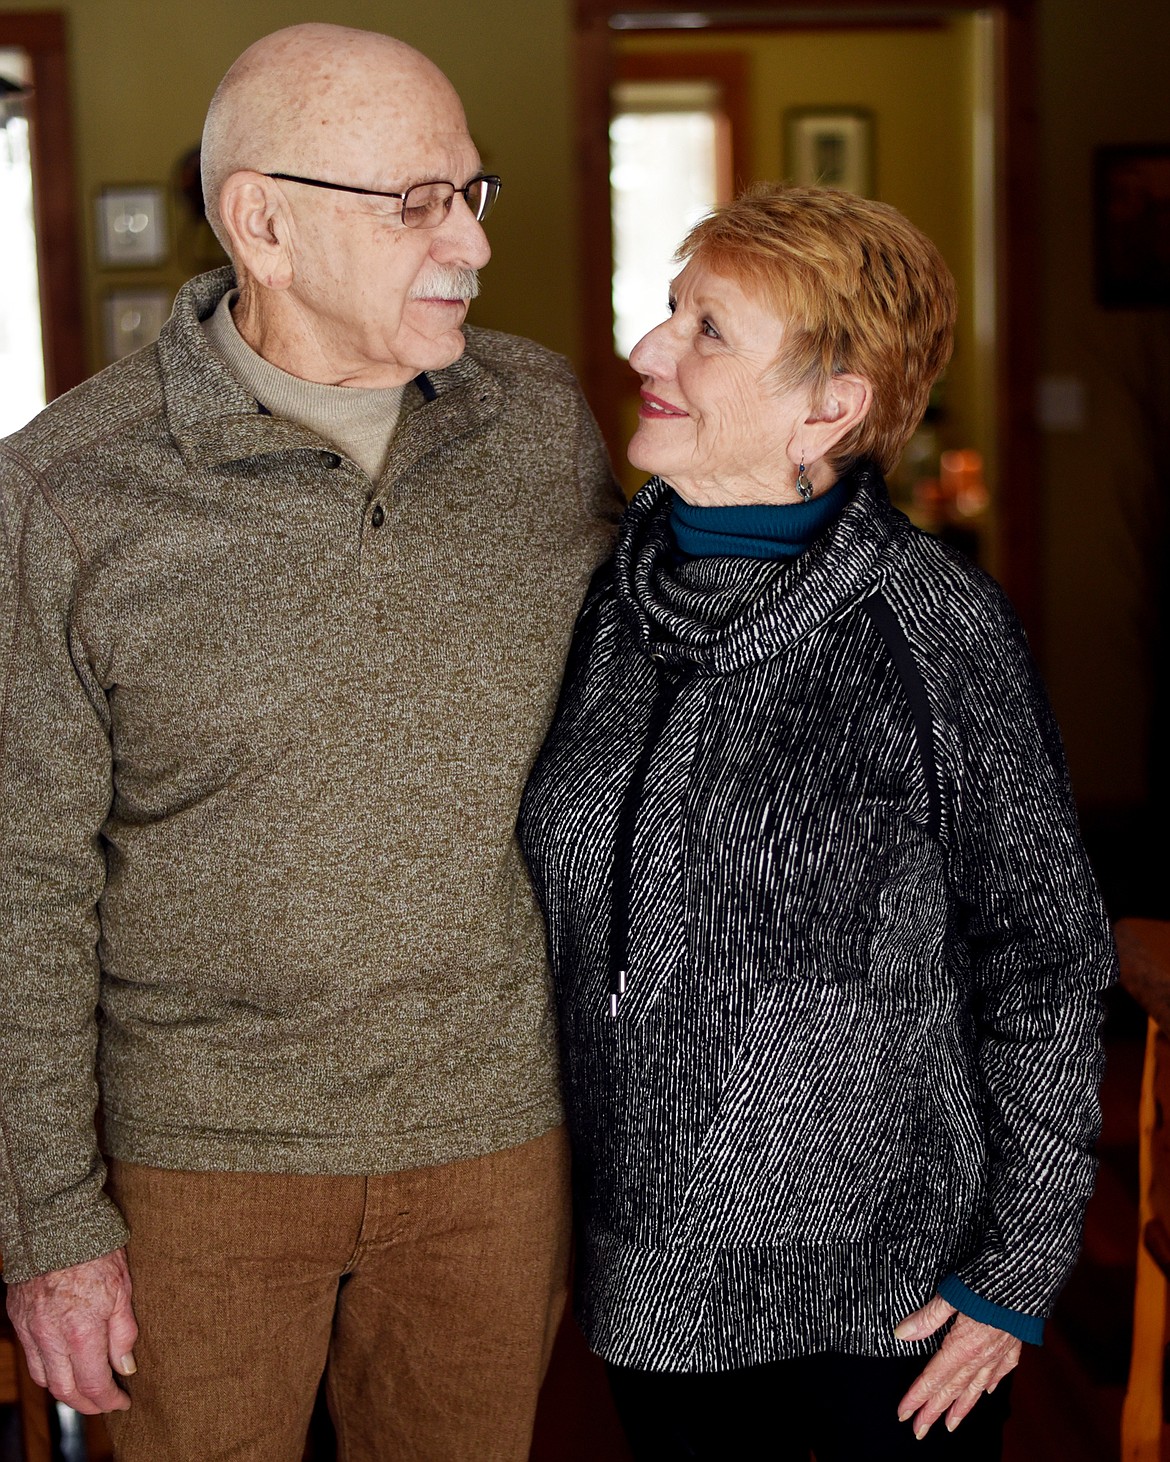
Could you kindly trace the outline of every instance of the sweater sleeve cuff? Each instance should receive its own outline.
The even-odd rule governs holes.
[[[975,1320],[1003,1330],[1024,1342],[1035,1345],[1042,1344],[1045,1319],[1000,1306],[985,1299],[971,1290],[953,1274],[945,1277],[938,1286],[938,1294],[962,1313]]]
[[[127,1243],[129,1232],[121,1213],[105,1192],[99,1192],[94,1201],[69,1205],[69,1210],[39,1221],[26,1233],[7,1231],[0,1237],[0,1264],[5,1284],[13,1285],[46,1273],[79,1265],[113,1252]]]

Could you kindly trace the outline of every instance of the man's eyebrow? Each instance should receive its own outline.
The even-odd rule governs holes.
[[[469,173],[462,184],[456,183],[454,179],[439,176],[432,172],[409,175],[400,183],[394,184],[392,191],[402,192],[419,185],[435,182],[452,182],[458,187],[463,186],[477,178],[487,176],[487,171],[482,163],[477,163],[473,170]]]

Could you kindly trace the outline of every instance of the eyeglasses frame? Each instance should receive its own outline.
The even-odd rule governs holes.
[[[360,195],[399,199],[403,205],[398,217],[403,218],[403,227],[413,227],[405,222],[406,197],[417,188],[425,188],[437,183],[454,189],[443,219],[449,215],[450,204],[456,194],[461,194],[479,223],[483,222],[497,198],[502,187],[502,181],[497,174],[478,174],[460,188],[448,180],[429,180],[415,184],[400,192],[385,191],[339,184],[333,182],[280,172],[265,172],[261,175],[277,180],[288,181],[308,186]],[[475,214],[468,197],[468,191],[475,183],[495,183],[495,190],[482,214]],[[440,227],[441,223],[429,226]],[[412,225],[421,228],[427,225]]]

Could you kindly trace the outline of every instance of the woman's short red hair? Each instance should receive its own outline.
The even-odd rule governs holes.
[[[732,279],[785,322],[784,348],[776,366],[778,386],[810,385],[819,400],[835,374],[853,374],[869,380],[873,394],[869,413],[831,453],[837,472],[863,457],[890,472],[925,411],[931,387],[951,356],[956,309],[955,279],[932,242],[893,207],[838,190],[758,184],[699,222],[685,238],[676,257],[683,262],[699,256],[707,267]]]

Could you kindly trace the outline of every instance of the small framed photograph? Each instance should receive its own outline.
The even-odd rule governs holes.
[[[1164,308],[1170,305],[1170,143],[1097,148],[1094,160],[1094,218],[1096,290],[1099,304],[1108,308]]]
[[[147,288],[143,289],[118,289],[107,291],[103,301],[103,343],[106,363],[112,363],[154,342],[169,316],[173,302],[171,293],[166,289]]]
[[[103,187],[96,200],[96,237],[98,261],[104,266],[152,267],[166,262],[169,247],[166,214],[166,194],[162,187],[142,185]]]
[[[869,111],[853,108],[799,108],[784,113],[785,173],[790,182],[803,186],[825,186],[843,189],[864,196],[872,195],[874,178],[873,155],[873,118]]]

